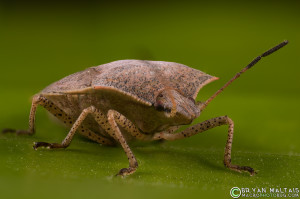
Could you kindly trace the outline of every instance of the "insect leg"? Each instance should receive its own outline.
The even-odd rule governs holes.
[[[120,126],[133,136],[135,138],[139,140],[148,141],[152,141],[153,139],[153,135],[148,135],[140,132],[140,131],[131,121],[121,114],[119,112],[115,111],[114,117],[118,124]],[[181,126],[173,126],[164,131],[163,132],[169,133],[173,133]]]
[[[117,141],[120,143],[126,154],[128,158],[129,162],[129,168],[124,168],[119,171],[118,175],[125,176],[125,175],[129,175],[135,172],[138,166],[137,160],[136,159],[128,145],[117,124],[121,124],[123,121],[123,126],[125,121],[121,120],[120,113],[117,113],[119,112],[113,110],[109,110],[106,117],[103,113],[98,110],[97,110],[93,113],[95,118],[95,119],[104,130]],[[128,129],[130,129],[129,126]]]
[[[91,111],[91,108],[85,108],[87,109],[83,110],[77,121],[80,117],[86,116],[80,120],[80,124],[77,128],[78,133],[89,139],[101,144],[106,145],[114,145],[112,141],[92,131],[83,124],[81,123],[90,112],[87,111]],[[75,119],[71,117],[53,103],[44,97],[40,97],[42,99],[39,104],[49,111],[51,113],[57,118],[63,122],[66,125],[72,129],[76,121],[76,119]],[[74,132],[75,133],[76,129]]]
[[[119,126],[120,126],[133,136],[135,138],[139,140],[143,140],[146,141],[151,139],[153,137],[150,135],[144,134],[140,132],[138,128],[128,119],[124,116],[118,112],[115,111],[114,115],[113,113],[114,118],[117,122]]]
[[[82,123],[87,116],[88,114],[93,112],[95,108],[93,107],[89,107],[83,110],[82,112],[76,121],[75,121],[70,117],[62,110],[56,106],[50,101],[43,97],[40,104],[55,116],[69,126],[73,126],[72,127],[69,132],[65,139],[60,143],[52,143],[40,142],[36,142],[33,147],[36,149],[39,147],[58,148],[64,148],[68,147],[74,135],[77,130],[83,135],[102,144],[109,145],[113,145],[113,142],[107,138],[101,136],[91,131],[87,128],[86,129]]]
[[[248,166],[243,166],[235,165],[231,164],[231,153],[233,137],[234,127],[234,123],[229,117],[225,116],[222,116],[210,119],[203,122],[190,127],[179,133],[172,134],[168,133],[158,133],[154,135],[154,139],[174,140],[181,139],[192,136],[210,129],[218,126],[225,125],[229,125],[228,132],[228,136],[226,145],[225,149],[224,160],[224,165],[230,169],[239,172],[245,171],[250,173],[250,175],[254,175],[256,173],[253,168],[252,168]]]
[[[62,110],[53,103],[43,96],[41,95],[35,95],[32,100],[32,104],[29,119],[29,129],[27,130],[4,129],[3,130],[2,132],[5,133],[10,132],[14,132],[19,135],[24,134],[31,135],[35,133],[35,115],[38,104],[42,106],[46,109],[51,113],[57,118],[64,122],[66,126],[72,127],[72,125],[75,121],[74,119],[69,116]],[[80,125],[79,130],[80,128],[79,133],[84,136],[96,142],[106,145],[112,145],[112,142],[106,138],[100,135],[95,133],[82,125]]]
[[[166,140],[159,138],[158,139],[158,135],[162,134],[160,133],[165,134],[169,134],[174,135],[175,133],[181,126],[172,126],[167,129],[163,131],[160,131],[160,132],[153,135],[154,134],[148,135],[151,137],[146,139],[150,141],[160,140],[158,141],[162,142],[166,141]]]
[[[37,107],[41,101],[42,99],[43,98],[39,95],[35,95],[32,100],[32,103],[29,118],[29,129],[27,130],[19,130],[7,128],[8,129],[3,129],[2,132],[5,133],[11,132],[20,135],[24,134],[31,135],[35,133],[35,116]]]

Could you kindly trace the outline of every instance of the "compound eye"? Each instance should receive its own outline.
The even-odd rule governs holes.
[[[164,106],[161,104],[159,103],[155,105],[156,110],[160,111],[164,111]]]
[[[161,101],[157,101],[154,105],[154,106],[157,111],[161,111],[168,112],[168,113],[172,111],[171,110],[170,108],[166,108],[162,103]]]

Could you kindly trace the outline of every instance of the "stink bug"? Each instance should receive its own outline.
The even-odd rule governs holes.
[[[178,63],[160,61],[126,60],[117,61],[90,68],[68,76],[52,84],[33,97],[29,120],[29,130],[4,129],[3,132],[15,132],[19,134],[33,134],[35,130],[35,115],[37,106],[41,105],[66,125],[71,128],[65,139],[60,143],[35,142],[33,148],[46,147],[51,149],[68,147],[73,137],[76,132],[94,141],[104,145],[110,145],[121,144],[129,160],[129,167],[121,169],[118,174],[122,176],[134,173],[139,165],[127,142],[134,139],[147,141],[158,140],[174,140],[186,138],[221,125],[229,125],[224,158],[224,165],[230,169],[240,172],[244,171],[254,175],[254,169],[248,166],[240,166],[231,163],[231,153],[234,123],[228,116],[222,116],[210,119],[187,128],[181,132],[175,132],[180,126],[189,124],[197,117],[214,98],[243,73],[256,64],[261,58],[269,55],[286,45],[289,41],[284,41],[256,58],[238,73],[213,95],[203,103],[195,101],[199,91],[202,87],[218,78],[200,71]]]

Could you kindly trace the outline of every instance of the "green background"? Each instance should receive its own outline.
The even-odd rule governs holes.
[[[198,99],[205,100],[238,71],[261,53],[286,39],[291,42],[286,47],[264,59],[239,79],[214,100],[194,123],[218,116],[229,115],[235,122],[235,131],[232,155],[232,163],[254,167],[259,173],[252,177],[245,173],[241,174],[230,171],[223,166],[223,156],[227,133],[227,126],[216,128],[188,139],[171,142],[157,143],[135,143],[131,144],[140,166],[135,174],[123,179],[113,176],[122,168],[128,165],[127,159],[120,147],[104,147],[76,136],[70,147],[64,150],[51,151],[44,149],[34,151],[31,144],[35,141],[60,142],[68,131],[50,120],[44,109],[39,108],[37,114],[37,133],[32,136],[17,136],[10,134],[0,135],[0,198],[80,198],[84,197],[95,198],[195,198],[219,196],[219,198],[230,198],[229,191],[233,186],[254,188],[285,187],[299,187],[300,167],[299,101],[300,43],[300,7],[298,1],[237,1],[185,2],[142,2],[81,3],[77,2],[63,3],[54,2],[2,1],[0,5],[0,65],[1,69],[0,88],[0,128],[12,127],[19,129],[27,128],[30,105],[30,97],[51,83],[65,76],[92,66],[123,59],[137,59],[158,60],[178,62],[198,69],[221,78],[201,90]]]

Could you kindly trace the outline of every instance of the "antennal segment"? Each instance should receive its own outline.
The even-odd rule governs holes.
[[[258,62],[260,61],[262,57],[265,57],[269,55],[283,47],[287,44],[288,44],[288,41],[286,40],[281,43],[265,52],[259,56],[257,57],[244,68],[231,79],[221,88],[215,93],[207,100],[203,104],[200,108],[200,111],[202,111],[213,99],[227,87],[236,79],[243,73],[252,67]]]

